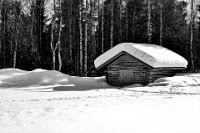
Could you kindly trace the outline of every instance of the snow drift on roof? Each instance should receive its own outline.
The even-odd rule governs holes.
[[[120,53],[124,51],[147,64],[155,68],[160,67],[175,67],[186,68],[188,63],[186,59],[170,50],[160,46],[152,44],[145,44],[127,43],[122,43],[118,45],[109,50],[98,57],[94,62],[96,68],[99,68],[115,56]]]

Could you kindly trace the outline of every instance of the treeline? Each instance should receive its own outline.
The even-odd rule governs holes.
[[[166,47],[178,53],[184,57],[189,61],[188,71],[191,70],[191,56],[194,63],[194,67],[193,71],[199,71],[200,65],[200,52],[197,51],[200,49],[200,40],[199,27],[198,8],[194,8],[194,12],[195,22],[191,24],[192,20],[186,9],[188,5],[186,2],[177,0],[0,0],[0,68],[10,68],[10,67],[28,70],[32,70],[36,68],[55,69],[72,75],[87,76],[92,76],[95,74],[95,70],[93,62],[95,58],[109,49],[121,42],[152,43]],[[191,44],[191,31],[193,36]]]

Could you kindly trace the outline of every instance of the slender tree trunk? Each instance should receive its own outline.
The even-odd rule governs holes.
[[[110,48],[114,47],[113,46],[113,35],[114,21],[114,4],[113,0],[111,0],[111,28],[110,41],[111,41],[110,44]]]
[[[40,31],[39,32],[39,39],[38,50],[38,54],[39,58],[38,56],[38,61],[41,62],[42,52],[41,48],[42,42],[42,34],[43,30],[42,23],[43,23],[41,19],[43,16],[42,17],[43,13],[41,12],[43,12],[42,8],[44,7],[44,1],[42,0],[40,2],[40,8],[39,6],[40,12],[40,19],[39,23],[40,21],[39,26]]]
[[[77,31],[77,25],[76,24],[77,20],[76,19],[78,18],[74,19],[73,20],[73,24],[74,22],[73,29],[74,33],[75,31],[73,38],[73,39],[75,46],[75,54],[74,52],[75,56],[74,54],[75,58],[74,61],[75,59],[75,75],[78,76],[79,76],[80,62],[79,63],[80,58],[79,54],[80,56],[80,51],[79,53],[80,49],[79,45],[80,47],[79,42],[81,40],[77,39],[77,33],[79,33],[79,31]]]
[[[18,38],[19,40],[18,36],[19,34],[18,25],[16,22],[16,28],[15,26],[16,30],[15,41],[15,45],[13,57],[13,68],[16,68],[17,52],[18,50]]]
[[[135,23],[136,9],[136,5],[134,5],[134,10],[132,22],[133,26],[132,33],[132,38],[134,42],[135,40]]]
[[[162,8],[163,6],[161,2],[159,3],[160,9],[160,46],[162,46],[163,32],[163,9]]]
[[[13,68],[16,68],[16,63],[17,57],[18,43],[18,32],[19,34],[18,30],[18,28],[16,33],[15,40],[15,45],[13,57]]]
[[[62,15],[62,5],[61,0],[59,0],[59,5],[60,19],[59,32],[58,41],[56,45],[58,45],[58,56],[59,66],[59,70],[60,72],[62,68],[62,64],[61,51],[61,41],[62,27],[63,24],[62,23],[63,20]]]
[[[32,51],[33,53],[34,43],[34,14],[31,18],[32,22],[31,29],[31,43]],[[33,10],[33,12],[34,12],[34,11]]]
[[[2,7],[2,1],[0,0],[0,6],[1,4],[0,13],[0,21],[2,22],[2,9],[3,5]],[[2,42],[2,35],[1,33],[0,35],[0,53],[1,55]],[[0,25],[0,31],[2,34],[2,28],[3,26],[1,22]]]
[[[194,72],[195,71],[194,60],[193,45],[194,41],[193,43],[194,37],[194,13],[193,4],[194,4],[193,0],[191,0],[191,15],[190,30],[190,36],[191,34],[190,39],[190,54],[191,58],[190,56],[191,60],[191,72]]]
[[[51,40],[50,44],[52,55],[52,65],[53,63],[52,69],[55,70],[56,68],[56,50],[58,50],[58,58],[59,66],[59,70],[60,72],[62,68],[62,64],[61,51],[61,39],[62,27],[63,23],[62,25],[63,18],[62,17],[61,0],[59,0],[59,10],[60,22],[59,27],[58,40],[55,45],[54,47],[54,36],[55,20],[55,0],[54,1],[54,16],[51,16],[54,18],[52,18],[51,33]]]
[[[101,23],[101,33],[102,33],[101,38],[102,42],[101,45],[101,49],[102,51],[100,52],[104,53],[104,1],[102,1],[102,10]]]
[[[151,43],[152,34],[152,30],[151,17],[151,1],[150,0],[147,1],[148,3],[147,2],[148,6],[148,16],[147,29],[147,35],[148,43]]]
[[[87,50],[88,48],[88,19],[86,16],[86,20],[85,23],[86,21],[85,26],[85,50],[84,48],[85,56],[84,69],[84,73],[86,77],[87,75],[87,68],[88,62],[87,64],[88,56]],[[86,0],[86,10],[88,16],[88,0]]]
[[[79,71],[81,77],[83,73],[83,42],[82,27],[82,0],[79,0],[79,28],[80,32],[79,30],[80,38],[80,43],[79,41],[80,45],[80,73]]]
[[[72,20],[73,22],[72,18],[73,20],[72,11],[73,9],[72,4],[73,0],[70,0],[70,10],[69,23],[69,32],[70,32],[69,36],[70,42],[69,46],[69,50],[70,54],[69,52],[70,60],[70,71],[72,74],[72,69],[74,65],[73,62],[73,58],[71,57],[73,57],[72,53],[73,55],[72,50],[72,45],[73,41],[71,40],[73,40],[72,35]]]
[[[55,22],[55,18],[54,15],[52,19],[51,30],[51,42],[50,43],[52,55],[52,69],[55,70],[56,61],[56,57],[54,56],[56,56],[55,52],[56,54],[56,49],[55,49],[53,44],[54,42],[54,34]],[[55,0],[54,1],[54,14],[55,12]]]
[[[55,70],[56,59],[56,55],[54,50],[52,51],[53,53],[52,52],[53,57],[52,55],[52,61],[53,65],[52,69]]]
[[[92,23],[91,29],[92,31],[91,38],[91,42],[90,46],[91,44],[91,50],[93,51],[89,52],[91,57],[89,61],[90,68],[88,69],[90,70],[89,72],[90,76],[89,74],[90,77],[92,73],[93,74],[94,67],[93,63],[95,59],[97,51],[97,44],[98,40],[97,42],[98,39],[96,37],[96,32],[98,27],[95,23],[96,20],[95,19]],[[91,11],[92,9],[92,16],[95,16],[96,19],[96,17],[95,14],[98,13],[98,8],[96,7],[96,3],[99,1],[95,0],[94,0],[92,4]]]
[[[2,27],[3,31],[3,35],[2,39],[3,37],[2,41],[3,39],[2,44],[2,49],[1,50],[3,51],[1,51],[3,55],[3,65],[5,68],[6,63],[5,56],[5,52],[6,48],[4,47],[6,47],[5,42],[6,44],[6,39],[5,34],[6,36],[6,31],[7,27],[6,29],[7,22],[6,15],[7,10],[6,12],[5,1],[3,0],[2,5],[2,23],[3,27],[2,25],[3,29]]]
[[[54,30],[54,22],[52,22],[52,26],[51,29],[52,27],[51,32],[51,44],[49,45],[51,45],[52,59],[52,69],[55,70],[55,68],[56,60],[54,59],[56,59],[55,54],[56,56],[55,51],[53,47],[54,39],[54,32],[53,34]],[[53,21],[54,21],[54,20],[53,19]]]
[[[19,36],[19,23],[18,25],[19,21],[20,16],[19,18],[20,15],[20,12],[17,11],[18,6],[16,2],[17,1],[13,1],[15,2],[15,32],[16,30],[15,39],[15,46],[13,56],[13,68],[16,68],[17,52],[18,50]]]
[[[14,47],[16,47],[14,51],[13,62],[13,68],[16,68],[16,63],[17,51],[17,45]]]
[[[126,25],[125,23],[126,28],[124,29],[126,29],[125,34],[126,32],[126,41],[128,41],[128,4],[127,2],[126,9]]]
[[[61,72],[62,68],[62,63],[61,50],[61,46],[59,44],[58,51],[58,56],[59,66],[59,70],[57,70]]]
[[[98,21],[97,32],[98,30],[97,35],[97,39],[96,37],[97,40],[97,44],[99,48],[100,44],[101,32],[101,24],[100,26],[101,22],[101,17],[100,19],[101,13],[101,7],[100,0],[97,0],[98,4],[97,2],[98,7],[97,5],[98,14],[98,18],[97,16]]]
[[[119,5],[120,9],[120,13],[119,16],[120,14],[119,19],[120,19],[119,22],[120,20],[119,25],[119,41],[121,44],[122,40],[122,0],[118,1],[120,2]]]

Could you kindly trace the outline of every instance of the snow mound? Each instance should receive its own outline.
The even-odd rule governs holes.
[[[162,90],[162,89],[167,92],[172,93],[179,93],[196,94],[200,94],[200,73],[197,73],[193,74],[177,74],[176,76],[170,77],[166,77],[155,80],[154,83],[149,84],[148,86],[155,89]]]
[[[186,68],[188,63],[186,59],[185,59],[179,55],[170,50],[160,46],[152,44],[146,44],[128,43],[122,43],[117,45],[98,57],[94,62],[96,68],[99,68],[106,63],[108,63],[110,59],[111,59],[117,55],[122,52],[125,52],[137,58],[147,64],[153,67],[177,67]]]
[[[63,90],[61,91],[70,90],[82,90],[102,88],[109,88],[110,86],[105,83],[105,77],[80,77],[72,76],[56,71],[52,70],[36,69],[32,71],[25,71],[18,69],[4,69],[0,70],[0,88],[18,88],[29,89],[54,88],[54,90]]]
[[[154,83],[153,83],[148,86],[164,86],[169,85],[175,87],[179,87],[194,86],[200,86],[200,74],[196,74],[195,77],[193,74],[193,76],[190,74],[186,75],[178,76],[169,77],[166,77],[155,80]]]
[[[200,73],[191,73],[187,74],[181,73],[183,74],[177,74],[177,75],[172,77],[168,77],[160,78],[156,80],[152,83],[151,83],[147,86],[142,87],[136,84],[137,85],[127,86],[122,88],[125,90],[138,92],[155,93],[167,93],[184,94],[200,94]]]

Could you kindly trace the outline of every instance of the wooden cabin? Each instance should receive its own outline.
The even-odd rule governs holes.
[[[170,50],[160,46],[151,44],[146,44],[126,43],[122,43],[112,48],[98,57],[94,62],[96,68],[98,72],[101,72],[106,75],[106,82],[111,85],[120,87],[137,83],[145,85],[154,81],[159,78],[164,77],[174,76],[176,72],[180,72],[186,68],[188,63],[187,60]]]

